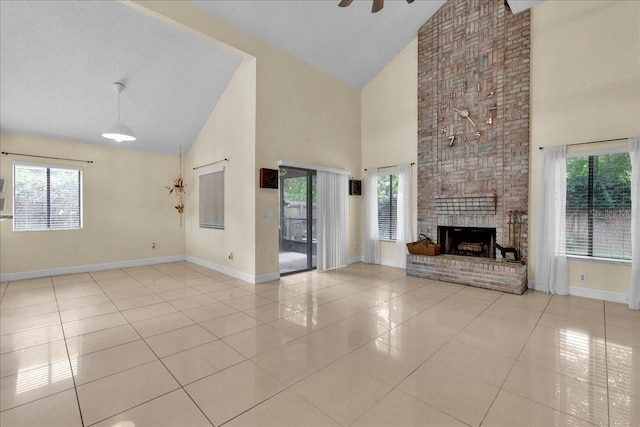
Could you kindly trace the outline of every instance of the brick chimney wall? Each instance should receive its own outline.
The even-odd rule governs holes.
[[[514,16],[501,0],[448,0],[418,32],[418,232],[436,239],[438,226],[496,227],[496,242],[509,247],[509,211],[524,211],[520,241],[522,258],[526,260],[528,243],[527,226],[529,175],[530,14],[527,10]],[[435,208],[448,200],[460,200],[469,197],[494,198],[495,209],[482,212],[444,212]],[[454,109],[467,110],[476,127]],[[449,138],[456,135],[452,145]]]

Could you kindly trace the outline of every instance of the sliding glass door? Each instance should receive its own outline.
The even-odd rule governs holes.
[[[281,274],[285,274],[309,270],[316,268],[316,248],[317,244],[316,225],[316,208],[317,204],[316,195],[316,171],[289,167],[280,167],[280,181],[279,185],[280,193],[280,232],[279,255],[279,270]]]

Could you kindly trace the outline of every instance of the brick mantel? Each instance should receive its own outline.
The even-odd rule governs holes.
[[[418,231],[435,239],[439,222],[458,223],[481,226],[490,222],[495,224],[497,242],[508,247],[509,211],[528,211],[529,151],[529,66],[530,14],[528,10],[514,15],[499,0],[449,0],[420,30],[418,36]],[[475,201],[479,204],[493,202],[494,213],[483,206],[484,212],[458,210],[443,217],[444,200],[468,200],[479,195],[486,198]],[[526,261],[528,242],[525,223],[521,243],[521,254]],[[468,109],[470,120],[458,110]],[[452,144],[450,138],[456,136]]]

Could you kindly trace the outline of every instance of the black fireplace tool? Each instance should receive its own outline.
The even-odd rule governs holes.
[[[501,253],[503,259],[510,262],[516,262],[520,261],[520,248],[522,236],[522,227],[524,211],[509,211],[509,223],[508,221],[509,244],[512,246],[504,247],[496,243],[495,246]]]

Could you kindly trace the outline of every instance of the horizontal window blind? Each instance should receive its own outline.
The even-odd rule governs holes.
[[[77,169],[51,167],[32,165],[16,165],[14,167],[14,231],[21,231],[77,229],[82,228],[81,183],[81,171]]]
[[[379,238],[382,240],[396,240],[397,220],[397,200],[398,176],[393,174],[388,175],[382,175],[378,176],[378,218]]]
[[[602,154],[567,158],[566,229],[566,246],[567,254],[602,258],[630,260],[631,255],[631,166],[628,153]]]
[[[201,228],[224,229],[224,169],[199,175],[199,220]]]

